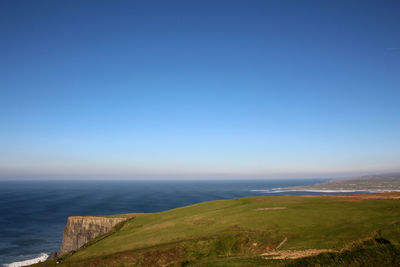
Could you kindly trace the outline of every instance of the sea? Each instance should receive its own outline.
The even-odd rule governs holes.
[[[195,181],[191,180],[159,181],[67,181],[0,181],[0,266],[16,267],[34,263],[46,259],[47,255],[58,250],[61,244],[63,231],[68,216],[101,215],[127,213],[141,213],[158,212],[206,201],[237,198],[249,196],[276,195],[331,194],[336,194],[340,192],[306,192],[281,190],[282,187],[309,185],[326,181],[326,179],[269,179],[267,180],[209,180]]]

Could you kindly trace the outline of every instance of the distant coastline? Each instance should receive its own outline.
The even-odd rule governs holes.
[[[320,183],[314,185],[306,186],[296,186],[292,187],[276,188],[275,192],[276,191],[288,192],[293,191],[311,192],[328,193],[341,193],[364,192],[368,193],[391,192],[400,192],[400,173],[392,173],[388,174],[381,174],[355,177],[344,179],[337,179],[326,182]]]

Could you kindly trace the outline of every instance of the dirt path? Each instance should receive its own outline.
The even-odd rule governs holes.
[[[283,241],[274,249],[277,250],[284,244],[285,244],[288,239],[287,238],[286,236]]]
[[[321,253],[329,252],[333,252],[333,250],[327,249],[317,249],[295,250],[284,250],[278,251],[278,249],[284,245],[288,240],[286,236],[283,241],[273,250],[262,254],[259,256],[261,256],[268,260],[269,259],[295,259],[307,257],[317,255]]]
[[[327,252],[331,252],[334,250],[324,249],[308,249],[306,250],[291,250],[273,251],[261,254],[262,257],[265,257],[265,259],[296,259],[301,258],[318,255],[318,254]]]

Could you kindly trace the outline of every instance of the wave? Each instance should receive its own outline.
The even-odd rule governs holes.
[[[292,190],[279,190],[269,189],[271,190],[264,189],[266,190],[263,189],[259,190],[249,190],[253,192],[269,193],[280,193],[289,192]]]
[[[9,264],[5,264],[2,266],[7,267],[18,267],[27,266],[41,262],[42,262],[46,261],[49,256],[49,255],[45,253],[41,253],[38,257],[31,259],[23,261],[15,262]]]

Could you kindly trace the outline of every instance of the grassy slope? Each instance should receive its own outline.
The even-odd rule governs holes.
[[[139,214],[112,235],[65,258],[61,265],[81,266],[100,265],[130,266],[139,265],[159,265],[169,263],[184,264],[192,266],[210,265],[221,266],[245,266],[264,265],[266,261],[256,256],[268,249],[275,248],[286,236],[289,240],[279,249],[315,249],[332,248],[339,249],[358,239],[369,237],[378,233],[398,245],[400,229],[396,223],[400,223],[400,200],[366,199],[350,199],[338,197],[311,197],[279,196],[277,197],[256,197],[207,202],[153,214]],[[270,210],[255,210],[256,208],[286,207],[288,209]],[[281,260],[268,263],[280,265]],[[52,261],[40,265],[51,265]]]

